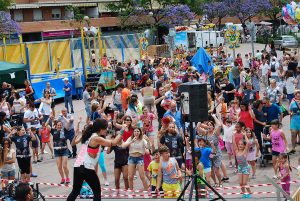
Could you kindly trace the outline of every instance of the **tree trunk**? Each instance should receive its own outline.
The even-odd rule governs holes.
[[[222,18],[219,17],[218,20],[218,30],[221,31],[221,22]]]

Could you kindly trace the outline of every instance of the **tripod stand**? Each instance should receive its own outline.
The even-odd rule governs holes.
[[[208,183],[206,181],[203,177],[198,174],[197,173],[196,169],[197,167],[195,159],[195,152],[194,139],[193,126],[193,122],[190,121],[189,124],[190,139],[191,147],[192,162],[193,168],[193,174],[189,179],[178,198],[177,201],[184,201],[183,197],[185,194],[185,192],[189,186],[189,185],[192,181],[194,185],[194,188],[193,190],[193,185],[192,185],[191,189],[191,193],[189,199],[190,200],[192,200],[193,192],[194,189],[195,189],[195,200],[198,201],[199,199],[198,186],[197,182],[199,178],[209,189],[210,189],[219,197],[212,199],[213,201],[221,199],[221,200],[225,201],[225,199]]]

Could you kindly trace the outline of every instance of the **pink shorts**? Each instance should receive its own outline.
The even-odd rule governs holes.
[[[225,146],[228,154],[233,155],[233,150],[234,152],[233,147],[233,143],[225,142]]]

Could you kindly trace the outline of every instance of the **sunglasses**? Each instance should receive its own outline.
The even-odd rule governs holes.
[[[130,119],[125,119],[125,121],[133,121]]]

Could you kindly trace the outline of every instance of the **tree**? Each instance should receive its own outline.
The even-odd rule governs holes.
[[[203,5],[204,13],[207,17],[208,20],[212,23],[214,19],[217,19],[217,23],[219,31],[221,28],[221,23],[223,18],[227,16],[228,12],[228,7],[226,3],[224,2],[210,2],[212,3],[207,3]]]
[[[286,0],[269,0],[271,5],[271,8],[265,11],[264,14],[270,18],[272,22],[272,27],[273,35],[275,35],[276,31],[280,24],[282,7],[286,4]]]
[[[159,42],[159,38],[158,34],[160,26],[165,26],[170,27],[178,25],[183,25],[185,21],[190,21],[194,18],[194,14],[187,5],[177,4],[176,0],[155,0],[157,1],[149,0],[142,0],[138,1],[132,0],[122,0],[118,3],[112,3],[107,5],[108,9],[114,12],[119,13],[119,17],[121,21],[121,26],[124,27],[139,27],[144,30],[146,25],[151,25],[152,33],[157,36],[155,43],[158,44]]]
[[[246,21],[251,20],[251,18],[252,18],[260,13],[264,12],[267,10],[271,9],[271,5],[269,1],[270,0],[227,0],[223,1],[229,6],[228,14],[229,12],[231,16],[236,16],[239,20],[243,27],[244,33],[246,36]]]
[[[68,11],[72,13],[72,16],[68,16],[71,18],[67,21],[62,21],[62,23],[68,23],[70,27],[72,27],[79,30],[82,26],[82,23],[84,19],[84,14],[81,13],[81,11],[79,7],[71,6],[67,6],[66,9],[66,11]]]
[[[7,34],[11,33],[15,33],[19,34],[20,32],[20,28],[19,26],[15,21],[11,19],[11,15],[8,12],[4,11],[0,11],[0,37],[2,38],[6,36]]]
[[[0,0],[0,11],[7,11],[9,6],[11,5],[12,1],[13,0]]]

